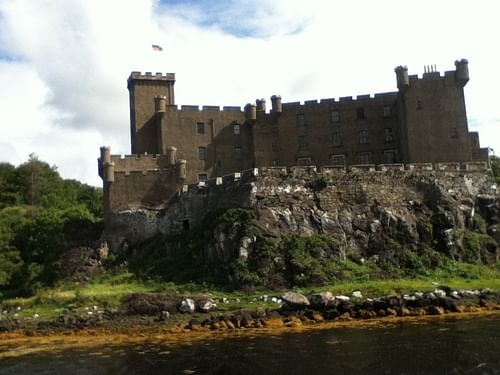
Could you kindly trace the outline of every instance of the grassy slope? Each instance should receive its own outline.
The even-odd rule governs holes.
[[[277,305],[270,302],[262,302],[261,295],[276,296],[281,295],[282,291],[250,291],[228,292],[203,284],[176,284],[172,283],[137,280],[134,275],[126,272],[118,273],[108,273],[95,278],[86,284],[70,283],[63,283],[53,288],[48,288],[41,290],[31,298],[16,298],[0,300],[0,306],[11,312],[2,317],[13,317],[15,313],[20,318],[31,318],[35,313],[39,315],[38,319],[49,319],[69,310],[79,313],[91,310],[96,306],[100,309],[117,307],[125,295],[136,292],[166,293],[184,295],[198,295],[202,293],[210,293],[216,298],[228,297],[230,302],[226,304],[219,304],[220,310],[229,310],[238,308],[277,307]],[[319,291],[330,291],[335,294],[341,294],[350,295],[353,290],[360,290],[365,297],[375,297],[392,294],[400,294],[413,291],[432,291],[439,285],[445,285],[458,289],[479,289],[488,287],[500,291],[500,270],[481,266],[463,265],[474,268],[469,270],[476,275],[472,278],[451,278],[436,274],[427,277],[407,279],[357,281],[353,282],[346,281],[332,285],[297,289],[301,292],[306,294]]]

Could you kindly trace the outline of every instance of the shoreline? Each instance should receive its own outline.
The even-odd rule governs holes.
[[[242,337],[279,336],[289,333],[299,333],[307,331],[342,328],[353,329],[380,328],[403,324],[425,324],[442,320],[464,320],[487,317],[500,317],[500,304],[481,308],[465,312],[449,312],[439,315],[407,316],[391,316],[362,319],[309,321],[303,324],[279,324],[284,321],[279,318],[269,318],[265,320],[269,323],[257,328],[213,329],[202,329],[194,330],[186,328],[189,324],[185,322],[170,326],[162,324],[130,327],[121,330],[119,325],[113,329],[100,327],[76,330],[62,330],[47,332],[35,332],[22,329],[6,333],[0,333],[0,346],[4,348],[0,353],[0,359],[17,357],[33,353],[54,352],[70,349],[89,347],[98,347],[102,345],[125,345],[129,344],[152,343],[175,345],[189,345],[197,342],[209,340],[222,340]]]

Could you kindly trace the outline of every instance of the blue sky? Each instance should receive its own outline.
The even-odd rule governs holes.
[[[229,1],[131,0],[0,0],[0,106],[2,134],[0,138],[0,160],[18,164],[26,160],[32,151],[58,168],[64,177],[75,178],[97,185],[96,160],[101,145],[110,145],[113,153],[126,154],[130,151],[127,81],[130,71],[176,72],[176,104],[219,105],[244,105],[258,98],[280,94],[285,102],[396,91],[394,66],[407,65],[411,74],[422,74],[424,65],[436,64],[439,71],[452,70],[456,59],[469,58],[471,79],[465,88],[470,129],[479,131],[482,146],[490,146],[500,153],[500,112],[497,90],[500,85],[500,75],[496,74],[500,53],[495,47],[500,31],[497,0],[474,2],[459,0],[421,1],[371,0],[332,1],[316,0],[233,0]],[[150,44],[160,44],[164,52],[153,52]]]

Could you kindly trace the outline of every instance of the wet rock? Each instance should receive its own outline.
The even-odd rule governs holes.
[[[282,299],[289,307],[294,308],[302,309],[305,308],[310,305],[310,303],[307,297],[299,293],[293,292],[286,292],[282,297]]]
[[[443,308],[439,306],[431,305],[426,308],[427,314],[432,315],[443,315],[445,312],[444,308]]]

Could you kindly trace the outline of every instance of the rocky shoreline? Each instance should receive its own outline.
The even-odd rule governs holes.
[[[431,292],[417,292],[401,295],[390,295],[372,299],[363,297],[361,291],[354,291],[351,296],[333,294],[329,292],[315,293],[307,296],[294,292],[288,292],[278,297],[261,296],[262,299],[271,299],[280,306],[276,308],[239,309],[231,311],[220,311],[216,300],[207,296],[201,296],[196,298],[172,296],[163,294],[149,294],[141,293],[131,294],[125,298],[119,309],[93,309],[82,314],[66,313],[47,321],[24,320],[12,318],[0,318],[0,340],[15,337],[48,336],[93,331],[142,334],[147,333],[199,333],[203,332],[260,329],[292,328],[315,325],[326,322],[338,322],[361,321],[395,317],[409,317],[442,316],[450,314],[459,314],[489,312],[500,312],[500,293],[489,289],[477,290],[455,290],[445,287],[440,287]]]

